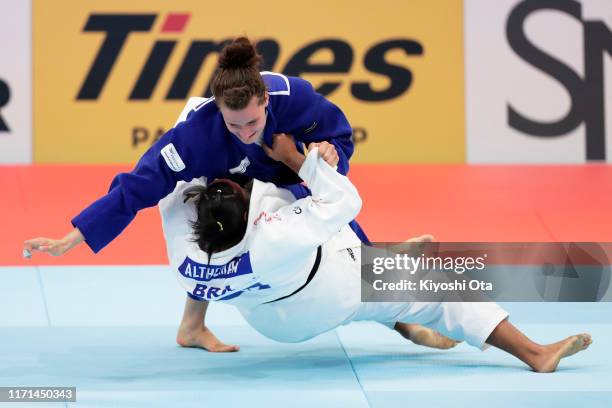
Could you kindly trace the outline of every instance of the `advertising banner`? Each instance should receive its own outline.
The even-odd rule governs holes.
[[[468,163],[581,163],[593,161],[612,161],[612,12],[612,2],[597,0],[524,0],[504,0],[492,2],[485,0],[465,0],[466,107]]]
[[[257,41],[265,59],[264,69],[303,77],[344,111],[352,125],[357,146],[354,163],[403,163],[416,162],[459,163],[465,160],[463,57],[463,3],[459,0],[440,2],[421,1],[401,2],[391,0],[339,2],[317,0],[299,8],[277,0],[258,5],[242,0],[230,3],[187,0],[170,2],[159,0],[143,3],[114,0],[79,2],[60,0],[54,2],[34,1],[35,109],[36,140],[33,159],[38,163],[132,163],[173,124],[189,96],[205,96],[211,79],[219,50],[228,39],[244,34]]]
[[[0,149],[0,164],[26,164],[32,161],[32,106],[31,29],[31,6],[29,0],[20,1],[0,0]]]

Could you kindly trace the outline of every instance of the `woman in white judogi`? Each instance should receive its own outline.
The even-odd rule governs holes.
[[[512,353],[536,371],[547,372],[555,370],[560,359],[584,349],[591,343],[590,336],[581,333],[551,345],[539,345],[531,341],[507,321],[508,314],[495,303],[445,303],[409,302],[361,303],[360,298],[360,241],[347,224],[356,217],[361,207],[361,199],[350,181],[327,164],[315,149],[305,157],[298,152],[290,136],[282,134],[275,136],[273,149],[265,148],[267,154],[296,171],[312,192],[312,196],[296,200],[292,193],[269,183],[254,180],[250,194],[241,187],[228,180],[215,181],[206,187],[202,179],[179,184],[173,193],[159,202],[170,263],[179,281],[193,300],[187,304],[183,321],[187,332],[207,330],[202,322],[208,300],[235,305],[251,326],[267,337],[282,342],[300,342],[353,321],[369,320],[391,325],[395,322],[416,323],[429,327],[451,338],[481,348],[490,344]]]

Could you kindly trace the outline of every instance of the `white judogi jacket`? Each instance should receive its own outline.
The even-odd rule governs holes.
[[[194,179],[191,183],[180,182],[172,193],[159,202],[170,265],[181,285],[192,295],[203,300],[222,301],[244,308],[251,308],[290,294],[305,283],[315,261],[317,248],[334,236],[333,247],[346,247],[360,246],[360,241],[352,232],[347,224],[356,217],[361,207],[361,200],[356,189],[348,179],[334,170],[319,155],[317,149],[312,149],[298,173],[312,191],[312,196],[296,200],[292,193],[273,184],[254,180],[250,202],[247,231],[242,241],[230,249],[213,254],[208,265],[208,255],[192,242],[193,236],[189,222],[196,219],[195,207],[192,201],[183,204],[183,192],[193,185],[205,185],[205,179]]]
[[[208,266],[207,255],[192,242],[192,233],[188,221],[195,219],[195,205],[191,202],[183,203],[183,192],[192,185],[205,183],[201,179],[180,183],[173,193],[160,202],[163,225],[171,267],[182,286],[192,295],[204,300],[221,301],[235,305],[249,324],[266,337],[283,342],[300,342],[356,320],[378,321],[391,327],[397,322],[423,324],[457,340],[463,340],[479,348],[486,348],[486,340],[494,329],[508,314],[495,303],[425,302],[361,302],[360,259],[361,242],[347,224],[359,213],[361,201],[355,188],[346,177],[336,172],[319,157],[317,151],[311,151],[298,174],[312,190],[312,196],[297,200],[289,191],[255,180],[251,196],[247,230],[241,242],[228,250],[213,255]],[[310,283],[299,292],[283,300],[266,303],[291,294],[305,283],[315,261],[318,246],[322,246],[322,257],[318,271]]]

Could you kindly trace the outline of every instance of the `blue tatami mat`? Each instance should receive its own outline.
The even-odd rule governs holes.
[[[0,267],[0,327],[5,326],[48,326],[48,319],[42,290],[40,274],[34,267]]]
[[[235,327],[225,326],[214,332],[226,342],[242,345],[239,353],[209,353],[202,350],[180,348],[174,344],[175,327],[23,328],[4,328],[0,333],[0,360],[4,362],[0,375],[0,383],[6,386],[42,385],[77,386],[77,404],[67,404],[82,407],[160,407],[243,406],[262,407],[266,406],[301,407],[368,407],[367,403],[335,333],[328,333],[310,341],[299,344],[281,344],[268,340],[247,327]]]
[[[181,315],[184,303],[184,297],[175,279],[168,271],[168,267],[150,266],[118,266],[114,267],[92,266],[69,266],[63,267],[48,266],[39,268],[51,326],[127,326],[170,325],[175,324]]]
[[[563,360],[555,374],[537,374],[532,372],[521,362],[508,354],[491,347],[484,352],[462,343],[452,350],[438,351],[410,345],[398,335],[390,331],[374,335],[373,330],[376,326],[367,322],[337,329],[339,336],[372,407],[399,407],[409,400],[418,405],[434,403],[433,406],[447,406],[452,403],[456,406],[485,407],[496,406],[546,406],[553,403],[557,406],[574,406],[579,401],[596,406],[610,406],[612,402],[612,356],[608,351],[609,340],[612,336],[612,325],[600,324],[518,324],[519,328],[538,343],[549,343],[563,339],[569,335],[584,331],[592,334],[594,342],[588,350]],[[597,405],[600,401],[606,401],[606,405]]]
[[[39,268],[43,291],[51,326],[168,326],[177,325],[182,315],[186,296],[167,266],[72,266],[62,267],[48,266]],[[212,324],[245,324],[243,319],[233,307],[214,304],[206,321]],[[216,309],[223,309],[221,313]]]
[[[181,318],[185,295],[168,270],[161,267],[70,267],[0,268],[0,308],[0,386],[77,386],[77,403],[31,404],[36,407],[192,407],[213,406],[236,407],[400,407],[425,405],[429,407],[516,407],[567,406],[612,407],[612,356],[607,347],[612,334],[612,303],[504,304],[515,324],[536,342],[547,343],[581,332],[590,332],[595,342],[588,350],[562,361],[559,371],[553,374],[534,374],[521,362],[495,348],[482,352],[464,344],[447,351],[432,350],[412,344],[384,326],[373,323],[352,324],[300,344],[282,344],[266,339],[248,327],[234,307],[212,304],[206,323],[223,342],[241,346],[239,353],[209,353],[202,350],[181,348],[175,344],[176,329]]]

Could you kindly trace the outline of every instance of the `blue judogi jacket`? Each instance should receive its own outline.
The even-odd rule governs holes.
[[[240,173],[251,178],[272,182],[278,185],[288,185],[302,181],[295,173],[283,164],[268,157],[260,145],[243,143],[227,129],[217,105],[211,98],[193,109],[186,120],[167,132],[143,155],[131,172],[118,174],[112,182],[108,193],[86,208],[72,220],[72,224],[80,230],[91,249],[97,253],[122,232],[141,209],[155,205],[172,191],[180,180],[188,181],[204,176],[209,179],[226,177],[231,173]],[[348,161],[353,152],[352,129],[345,116],[339,108],[314,91],[310,83],[302,79],[264,71],[262,75],[268,89],[269,99],[266,124],[263,134],[263,142],[272,147],[272,134],[277,133],[289,133],[295,138],[298,149],[302,151],[300,143],[327,141],[334,144],[339,156],[338,172],[345,174],[349,171]]]

